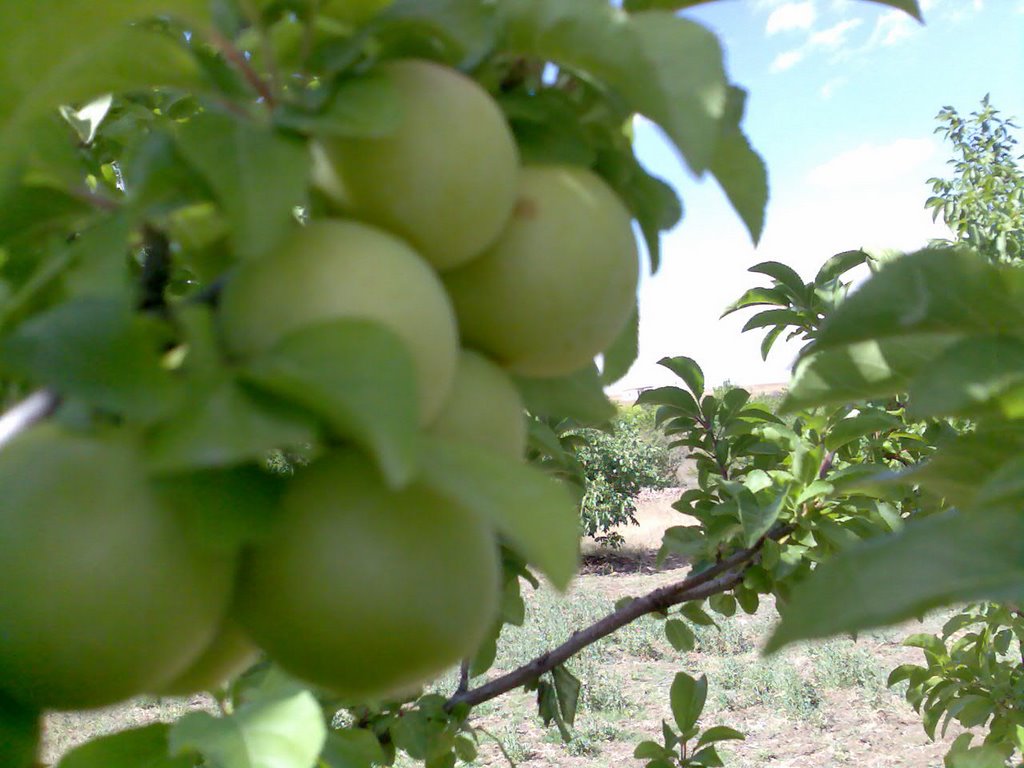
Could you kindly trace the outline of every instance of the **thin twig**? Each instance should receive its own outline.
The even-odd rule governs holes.
[[[33,393],[18,403],[0,416],[0,449],[18,435],[49,416],[55,411],[60,402],[59,396],[51,390],[43,389]]]
[[[240,50],[229,40],[217,31],[210,31],[209,39],[225,58],[244,76],[246,80],[261,98],[264,104],[268,109],[273,110],[276,105],[276,100],[270,87],[253,68]]]
[[[585,628],[574,633],[568,640],[518,668],[479,687],[455,694],[446,701],[446,708],[450,710],[459,704],[478,705],[534,680],[557,667],[588,646],[646,614],[664,611],[676,604],[705,598],[732,588],[742,581],[746,567],[756,556],[767,539],[778,539],[793,531],[793,525],[778,526],[760,539],[753,546],[740,550],[717,564],[680,582],[662,587],[632,601]]]

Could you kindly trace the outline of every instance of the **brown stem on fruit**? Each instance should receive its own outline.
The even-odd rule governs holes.
[[[259,96],[268,110],[273,110],[276,105],[276,100],[270,87],[251,66],[241,51],[229,40],[217,31],[212,31],[208,34],[210,40],[217,49],[245,78],[250,85]]]
[[[497,697],[534,680],[557,667],[588,646],[647,614],[664,612],[672,606],[693,600],[703,599],[729,589],[741,583],[746,569],[755,559],[767,539],[777,540],[794,531],[792,524],[777,527],[760,538],[753,546],[742,549],[713,566],[680,582],[662,587],[632,601],[585,628],[577,631],[566,641],[522,666],[477,688],[457,693],[448,699],[445,707],[449,710],[460,704],[474,706]]]
[[[4,447],[10,441],[37,423],[50,416],[60,404],[60,398],[53,390],[43,389],[33,393],[18,403],[0,416],[0,448]]]

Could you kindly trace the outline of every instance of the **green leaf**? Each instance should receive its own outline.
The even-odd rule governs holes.
[[[420,36],[433,52],[443,53],[451,64],[473,66],[493,49],[496,30],[495,5],[463,0],[395,0],[372,24],[368,30],[391,37],[410,38]]]
[[[797,365],[791,385],[780,408],[784,413],[824,405],[846,404],[860,400],[885,397],[905,391],[914,376],[961,337],[948,334],[917,334],[894,338],[861,342],[817,352],[801,360]]]
[[[853,441],[870,434],[902,428],[903,423],[899,418],[880,409],[862,409],[857,415],[848,417],[838,421],[828,431],[825,436],[825,445],[828,450],[833,451]]]
[[[799,312],[788,309],[770,309],[759,312],[751,317],[744,325],[740,332],[746,332],[758,328],[772,326],[780,326],[784,328],[788,326],[795,326],[802,327],[804,323],[804,318]]]
[[[376,736],[369,730],[357,728],[346,728],[339,730],[333,730],[328,734],[321,757],[327,768],[370,768],[386,763],[384,752]]]
[[[132,312],[118,299],[84,298],[66,302],[23,323],[0,344],[2,367],[8,374],[25,377],[37,385],[51,387],[62,395],[80,398],[89,404],[143,422],[150,422],[167,412],[175,403],[180,391],[169,372],[161,366],[159,352],[162,330],[155,320]]]
[[[625,17],[619,9],[589,0],[565,0],[557,4],[539,0],[507,0],[499,5],[504,18],[505,45],[512,51],[550,61],[608,85],[625,101],[627,108],[644,115],[662,127],[693,170],[699,174],[711,166],[718,147],[727,96],[721,49],[717,37],[698,23],[655,10]]]
[[[605,350],[602,356],[602,363],[601,382],[606,386],[614,383],[626,375],[637,357],[639,336],[639,320],[638,311],[635,307],[626,324],[610,347]]]
[[[742,732],[727,726],[715,726],[704,731],[698,740],[697,745],[699,747],[705,744],[709,744],[727,740],[745,740],[745,736]]]
[[[41,737],[41,722],[39,714],[0,696],[0,764],[14,768],[35,768]]]
[[[781,512],[783,503],[786,497],[786,493],[779,493],[766,504],[760,502],[758,498],[744,487],[735,497],[738,504],[740,520],[743,528],[745,546],[750,547],[769,531]]]
[[[840,305],[824,325],[817,342],[821,349],[872,339],[882,339],[923,334],[945,334],[974,333],[1015,335],[1024,325],[1024,273],[1012,267],[993,265],[976,253],[963,249],[927,249],[891,261]]]
[[[675,650],[682,652],[692,651],[695,646],[696,639],[694,633],[685,622],[677,619],[672,619],[665,622],[665,631],[666,637]]]
[[[905,12],[914,18],[919,21],[923,21],[923,17],[917,0],[871,0],[873,1]]]
[[[403,114],[398,91],[390,78],[374,73],[364,76],[341,81],[335,89],[330,99],[315,112],[303,111],[290,103],[282,104],[276,109],[274,119],[278,125],[318,137],[367,138],[379,138],[393,134],[399,126]]]
[[[1024,340],[1005,336],[972,336],[950,346],[923,371],[912,379],[909,386],[910,402],[908,413],[914,417],[970,415],[997,398],[1010,388],[1024,383]]]
[[[741,297],[728,306],[720,317],[724,317],[741,309],[752,306],[767,305],[789,307],[790,299],[787,293],[778,287],[756,287],[746,290]]]
[[[390,330],[373,321],[341,320],[314,324],[287,335],[271,349],[248,364],[243,374],[246,380],[323,418],[337,436],[352,441],[373,456],[389,484],[399,488],[409,481],[417,467],[418,405],[414,364],[406,345]]]
[[[575,676],[563,665],[559,665],[552,670],[552,675],[560,713],[563,719],[571,727],[574,723],[581,690],[581,681]]]
[[[673,716],[677,726],[684,734],[695,725],[704,707],[707,691],[707,680],[705,676],[696,679],[683,672],[678,672],[675,677],[670,690],[670,697]]]
[[[174,417],[161,423],[148,437],[148,464],[154,472],[167,474],[195,469],[226,467],[258,459],[272,449],[301,447],[315,442],[319,433],[312,418],[306,413],[289,408],[287,404],[245,388],[232,379],[225,379],[180,410]]]
[[[4,50],[0,73],[0,177],[20,156],[25,144],[32,139],[35,118],[61,105],[87,101],[107,93],[128,91],[159,85],[192,88],[202,85],[198,68],[182,42],[173,40],[170,36],[141,27],[128,28],[125,23],[165,11],[199,23],[205,18],[205,0],[111,0],[100,7],[66,0],[41,0],[27,5],[19,0],[4,0],[0,5],[0,50]]]
[[[578,508],[568,490],[541,470],[512,462],[483,450],[434,438],[426,438],[421,464],[423,482],[487,518],[518,552],[542,571],[559,590],[566,589],[576,570],[578,562]]]
[[[171,729],[170,740],[172,754],[199,753],[204,757],[209,768],[309,768],[315,764],[327,737],[327,730],[319,703],[310,692],[304,691],[282,698],[256,701],[242,705],[231,716],[218,718],[204,712],[192,712],[179,719]]]
[[[296,207],[305,204],[311,164],[305,144],[270,127],[223,114],[206,112],[191,119],[179,129],[177,141],[180,152],[210,186],[224,210],[231,228],[231,239],[237,254],[251,259],[271,250],[297,225],[293,212]]]
[[[649,760],[662,758],[672,754],[665,747],[653,741],[647,740],[639,743],[635,748],[632,756],[637,759],[645,759]]]
[[[559,708],[558,699],[553,685],[546,680],[541,680],[537,685],[537,693],[538,713],[545,726],[555,723],[564,742],[571,741],[572,735],[563,719]]]
[[[983,745],[971,748],[950,755],[947,764],[948,768],[1004,768],[1006,764],[1006,757],[1000,749],[994,745]]]
[[[68,752],[57,764],[57,768],[118,768],[125,765],[134,768],[191,768],[193,761],[189,756],[172,757],[169,751],[168,733],[170,725],[159,723],[96,738]]]
[[[804,303],[807,290],[806,286],[799,274],[789,266],[779,262],[767,261],[758,264],[748,269],[749,272],[764,274],[774,279],[779,287],[788,295],[791,301],[800,305]]]
[[[733,116],[723,121],[723,130],[710,163],[710,170],[722,188],[734,209],[744,223],[755,245],[759,240],[763,231],[765,210],[769,196],[767,167],[761,157],[754,151],[746,137],[739,128],[739,122],[742,116],[746,93],[739,88],[729,87],[729,111]]]
[[[769,653],[793,642],[894,623],[949,603],[981,599],[1018,600],[1024,597],[1024,517],[1015,509],[979,513],[953,512],[912,522],[896,533],[873,539],[843,551],[818,567],[808,579],[795,587],[780,624],[765,648]]]
[[[285,485],[285,480],[253,465],[246,465],[226,469],[198,471],[162,477],[150,478],[150,486],[162,501],[177,512],[180,523],[200,546],[223,555],[234,556],[242,546],[263,538],[279,508],[279,500]]]
[[[601,426],[614,418],[617,410],[605,395],[596,366],[590,365],[573,374],[558,378],[531,378],[513,376],[527,410],[534,415],[542,417],[571,418],[583,425]]]
[[[699,750],[691,756],[690,760],[696,765],[705,766],[708,768],[719,768],[724,765],[716,749],[712,745]]]
[[[659,425],[668,419],[678,417],[680,413],[694,419],[701,413],[696,401],[690,393],[678,387],[670,386],[657,388],[646,390],[640,393],[636,401],[636,405],[660,405],[669,407],[663,412],[660,408],[657,420]]]
[[[704,373],[698,364],[691,358],[683,356],[677,356],[659,359],[658,364],[668,369],[684,380],[694,397],[699,398],[703,395],[705,384]]]
[[[929,491],[946,499],[948,503],[959,505],[971,505],[982,487],[1005,462],[1010,463],[1012,458],[1024,451],[1024,425],[1016,422],[1004,422],[993,425],[984,425],[942,444],[939,451],[928,461],[902,474],[901,479],[919,483]],[[1015,478],[1002,475],[995,481],[1013,494],[1013,485],[1004,485],[1008,478],[1012,484]],[[991,493],[995,486],[989,488],[989,505],[996,500]]]
[[[815,287],[824,287],[855,267],[865,263],[869,256],[864,250],[853,250],[839,253],[827,259],[815,276],[814,283]]]

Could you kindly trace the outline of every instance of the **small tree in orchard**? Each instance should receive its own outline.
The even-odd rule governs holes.
[[[985,95],[978,110],[963,118],[954,107],[943,107],[937,117],[941,125],[936,129],[951,145],[956,155],[948,162],[954,169],[954,177],[929,179],[934,195],[926,202],[936,218],[940,217],[954,233],[954,241],[973,248],[994,261],[1019,262],[1024,256],[1024,174],[1020,162],[1022,158],[1014,132],[1018,127],[1012,120],[1002,116]]]
[[[952,600],[1022,600],[1020,382],[1024,295],[1021,273],[966,250],[934,250],[896,260],[846,301],[841,275],[863,255],[842,255],[807,285],[783,265],[761,266],[777,283],[762,298],[805,319],[761,317],[760,326],[789,325],[812,338],[788,396],[797,418],[785,422],[738,391],[705,396],[701,368],[684,356],[664,361],[686,385],[646,393],[667,433],[697,454],[700,484],[676,505],[700,524],[669,530],[663,549],[690,555],[695,567],[687,578],[626,602],[521,668],[489,675],[504,625],[523,622],[522,581],[567,587],[577,565],[579,518],[556,425],[604,426],[615,415],[601,388],[627,371],[637,352],[638,229],[652,270],[660,263],[659,234],[680,220],[680,200],[636,161],[630,125],[638,113],[659,124],[693,172],[714,176],[755,241],[763,227],[767,172],[741,130],[745,92],[728,80],[716,36],[675,12],[691,2],[560,0],[374,0],[139,0],[129,3],[0,0],[0,374],[8,407],[0,426],[0,765],[36,766],[45,712],[101,706],[139,695],[214,691],[222,709],[93,740],[62,757],[63,767],[368,768],[406,755],[433,768],[475,759],[474,707],[522,686],[536,693],[541,717],[569,736],[582,683],[564,665],[576,652],[644,615],[658,616],[676,648],[693,645],[692,624],[776,597],[784,619],[771,645],[898,620]],[[635,751],[650,767],[721,765],[715,744],[743,734],[700,721],[709,681],[680,672],[667,692],[674,720]],[[1016,712],[993,704],[988,745],[958,744],[954,759],[987,766],[1021,748]],[[927,725],[944,713],[965,722],[981,716],[976,691],[920,689]],[[430,688],[444,671],[461,670],[455,690]],[[913,0],[882,2],[920,16]]]

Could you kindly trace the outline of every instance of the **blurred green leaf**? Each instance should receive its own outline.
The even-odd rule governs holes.
[[[1024,272],[1014,267],[993,265],[977,253],[964,249],[939,248],[924,250],[895,259],[852,294],[830,315],[816,342],[823,349],[868,340],[898,339],[924,334],[1019,334],[1024,325]]]
[[[499,5],[504,19],[505,42],[512,51],[541,58],[605,83],[625,100],[628,108],[648,117],[663,128],[694,171],[700,173],[710,168],[719,144],[726,99],[726,83],[720,45],[715,35],[696,23],[665,12],[651,11],[624,17],[619,9],[589,0],[566,0],[557,4],[538,0],[507,0]]]
[[[0,764],[14,768],[34,768],[41,737],[41,722],[39,713],[32,711],[0,696]]]
[[[16,0],[0,1],[0,50],[4,51],[0,69],[0,177],[19,157],[31,135],[35,118],[61,105],[83,102],[111,92],[121,92],[159,85],[203,88],[198,67],[181,41],[140,26],[126,27],[127,22],[166,12],[197,23],[201,29],[206,15],[206,0],[110,0],[100,5],[64,0],[39,0],[29,4]]]
[[[596,366],[590,365],[573,374],[558,378],[533,378],[514,376],[514,380],[519,390],[526,408],[532,414],[542,417],[571,418],[583,425],[601,426],[615,417],[616,409],[606,396]]]
[[[205,712],[191,712],[180,719],[171,727],[170,740],[172,753],[176,755],[198,753],[204,757],[209,768],[309,768],[315,764],[327,737],[327,729],[319,703],[310,692],[304,691],[281,698],[256,701],[242,705],[230,716],[217,718]]]
[[[335,89],[329,100],[316,111],[304,111],[290,103],[281,104],[275,111],[274,120],[279,125],[319,137],[364,138],[379,138],[393,134],[399,126],[402,115],[402,108],[397,89],[389,78],[379,74],[370,74],[362,77],[343,80]]]
[[[385,763],[386,759],[382,748],[375,734],[368,730],[356,728],[346,728],[332,731],[328,734],[321,758],[328,768],[368,768]]]
[[[909,386],[909,413],[916,418],[972,415],[998,400],[999,395],[1024,383],[1024,340],[1007,336],[979,336],[975,335],[953,344],[912,379]]]
[[[62,395],[78,397],[93,406],[145,422],[151,422],[172,408],[182,393],[170,373],[161,366],[159,351],[162,330],[154,319],[134,313],[119,300],[84,298],[66,302],[21,324],[0,345],[1,366],[9,375],[22,376],[39,386],[51,387]]]
[[[228,467],[261,458],[271,449],[292,448],[314,443],[318,436],[318,430],[311,416],[277,400],[247,389],[232,379],[225,378],[199,392],[195,392],[186,405],[170,419],[157,426],[148,437],[148,461],[152,471],[163,474],[206,468]]]
[[[897,533],[873,539],[843,551],[817,568],[810,578],[794,587],[780,624],[766,646],[766,652],[773,652],[795,641],[851,632],[901,621],[942,605],[981,599],[1014,600],[1024,599],[1024,518],[1016,508],[970,512],[953,512],[914,521]]]
[[[427,438],[421,461],[422,481],[443,495],[450,497],[489,520],[499,532],[509,540],[515,550],[540,569],[559,590],[565,590],[576,571],[579,554],[579,518],[577,505],[565,487],[539,469],[510,462],[505,458],[477,448],[433,438]]]
[[[804,358],[797,364],[791,385],[779,409],[785,412],[825,405],[837,405],[894,395],[905,391],[912,378],[962,337],[956,335],[936,333],[932,334],[913,334],[899,337],[859,342],[816,352]]]
[[[207,182],[225,211],[231,230],[230,237],[238,254],[246,258],[252,258],[272,250],[297,225],[293,209],[306,203],[311,164],[305,143],[266,126],[224,114],[206,112],[193,118],[180,127],[177,138],[178,147],[184,157]]]
[[[288,335],[271,349],[248,364],[242,374],[246,380],[323,418],[337,436],[352,441],[371,454],[392,487],[401,487],[410,480],[416,468],[418,423],[418,405],[414,364],[406,345],[390,330],[373,321],[341,320],[315,324]]]
[[[899,418],[880,409],[874,408],[862,410],[855,415],[837,421],[825,434],[825,445],[828,450],[834,451],[851,442],[867,435],[902,428],[903,423]]]
[[[56,768],[111,768],[130,765],[134,768],[191,768],[193,760],[186,756],[171,757],[169,750],[168,734],[170,725],[159,723],[96,738],[66,753]]]
[[[635,307],[632,314],[612,345],[603,352],[602,359],[601,383],[605,385],[610,385],[625,376],[636,359],[638,352],[639,322],[638,311]]]

